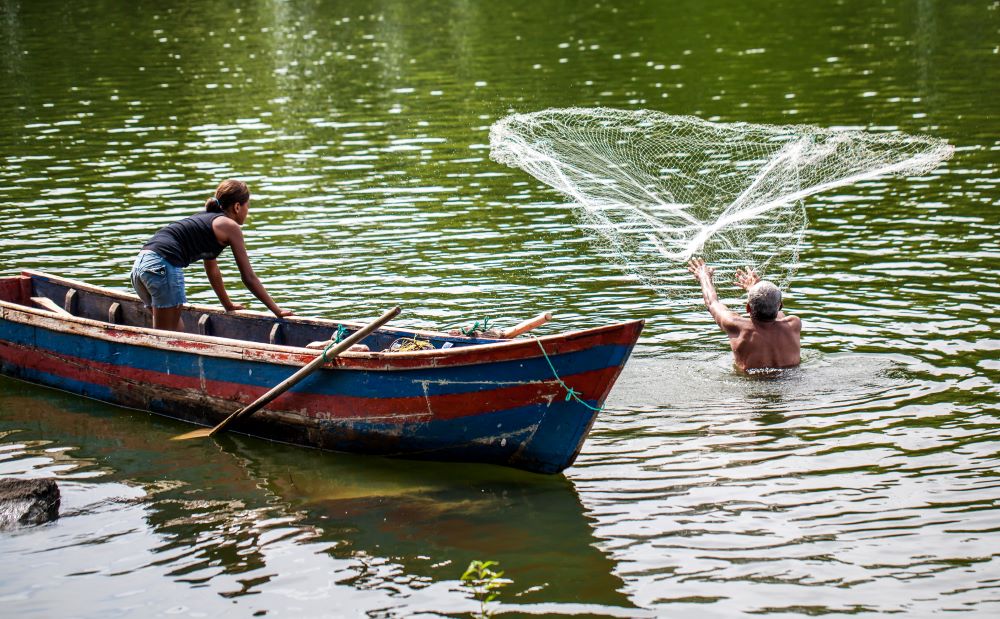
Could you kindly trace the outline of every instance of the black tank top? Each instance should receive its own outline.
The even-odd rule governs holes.
[[[170,224],[156,232],[141,249],[154,251],[172,265],[183,268],[196,261],[207,259],[215,259],[225,247],[219,243],[212,229],[212,222],[224,214],[212,212],[203,212]]]

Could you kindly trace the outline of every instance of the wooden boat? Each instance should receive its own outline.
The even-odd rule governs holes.
[[[410,458],[494,463],[544,473],[556,473],[573,464],[600,409],[638,339],[644,321],[633,321],[563,334],[505,340],[451,336],[445,333],[383,327],[363,340],[372,352],[348,352],[334,359],[258,413],[233,424],[232,429],[250,435],[329,450]],[[215,425],[231,412],[250,403],[321,353],[305,344],[330,339],[342,325],[349,333],[361,327],[360,323],[296,317],[278,319],[270,315],[245,311],[229,313],[207,306],[187,305],[183,312],[184,332],[152,330],[150,313],[135,296],[27,270],[18,276],[0,279],[0,373],[126,407],[135,408],[202,425]],[[383,352],[398,338],[415,338],[429,342],[435,349],[410,352]]]

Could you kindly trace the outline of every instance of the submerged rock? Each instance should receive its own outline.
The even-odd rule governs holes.
[[[57,518],[60,504],[60,492],[54,479],[32,479],[0,478],[0,530],[17,526],[41,524]]]

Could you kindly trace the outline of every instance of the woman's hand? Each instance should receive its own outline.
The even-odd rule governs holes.
[[[279,308],[276,308],[272,311],[278,318],[282,318],[295,315],[293,311]]]
[[[232,312],[246,309],[246,306],[242,304],[230,303],[225,308],[225,312]]]

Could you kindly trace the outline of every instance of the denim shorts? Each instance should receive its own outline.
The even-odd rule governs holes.
[[[179,306],[186,303],[185,288],[183,269],[172,265],[159,255],[149,250],[141,250],[138,255],[131,271],[131,281],[133,287],[145,306],[159,309]]]

